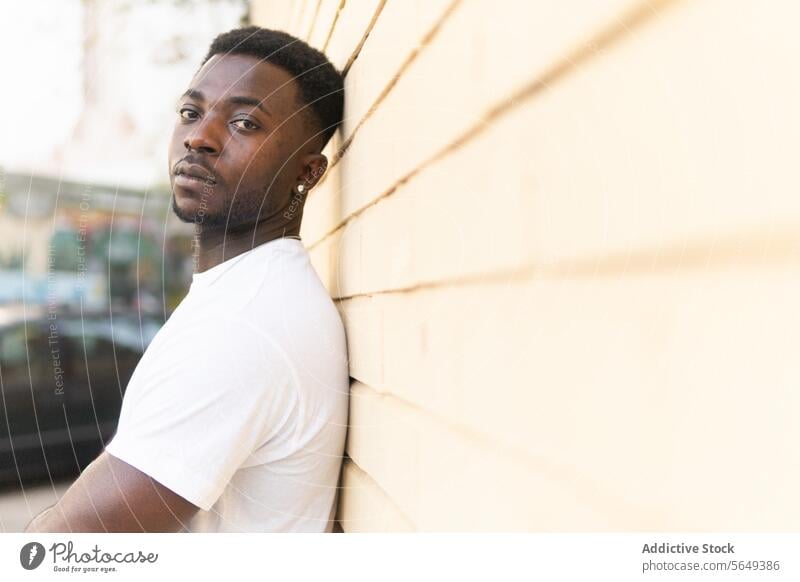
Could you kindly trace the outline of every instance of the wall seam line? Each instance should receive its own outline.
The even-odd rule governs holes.
[[[386,3],[386,0],[380,0],[380,1],[366,29],[362,35],[362,37],[343,67],[341,71],[342,78],[346,78],[348,71],[359,55],[381,14]]]
[[[318,19],[321,6],[323,0],[317,0],[317,4],[312,18],[311,24],[307,33],[305,36],[306,43],[309,41],[314,30]]]
[[[445,429],[474,442],[487,449],[505,456],[507,460],[523,463],[531,470],[545,477],[552,482],[570,486],[571,494],[586,505],[598,510],[610,504],[618,508],[624,508],[623,513],[628,514],[633,512],[633,508],[626,504],[625,500],[588,476],[541,455],[535,455],[520,446],[512,444],[490,434],[481,432],[470,426],[447,418],[433,411],[428,410],[393,393],[382,391],[359,381],[362,390],[370,392],[370,396],[397,402],[401,406],[432,421]],[[361,469],[380,485],[376,477],[372,475],[359,465]],[[357,464],[356,459],[348,452],[348,457]],[[394,497],[386,495],[402,508]],[[574,484],[583,482],[578,487]]]
[[[589,279],[596,281],[610,279],[619,280],[621,276],[634,277],[698,273],[703,274],[718,273],[740,268],[797,267],[797,260],[800,255],[800,238],[796,233],[796,228],[787,227],[787,232],[775,235],[773,230],[769,233],[772,239],[764,239],[760,232],[731,234],[723,240],[718,237],[710,241],[701,240],[668,247],[656,247],[633,253],[618,254],[561,261],[548,265],[536,264],[466,275],[439,280],[419,282],[415,284],[397,288],[368,291],[333,297],[336,302],[356,298],[408,293],[424,290],[466,286],[484,283],[494,284],[504,282],[529,282],[537,280],[559,281],[563,282]],[[774,255],[766,255],[757,248],[768,246]],[[742,248],[750,248],[752,252],[743,252]]]
[[[601,44],[596,40],[580,45],[579,49],[573,51],[574,57],[567,56],[541,75],[529,82],[506,98],[489,107],[479,117],[478,121],[469,127],[451,142],[420,163],[381,194],[364,206],[354,211],[310,246],[313,248],[369,208],[392,194],[401,186],[429,166],[457,150],[484,132],[493,122],[515,110],[544,89],[552,88],[552,82],[565,76],[569,72],[578,68],[580,61],[585,61],[590,54],[596,52],[598,45],[607,46],[626,37],[621,31],[631,32],[630,24],[639,24],[656,14],[653,4],[665,5],[678,2],[678,0],[652,0],[639,5],[629,12],[629,18],[620,18],[619,23],[602,30],[595,38],[602,40]],[[379,103],[375,102],[334,156],[330,167],[336,165],[345,154],[357,131],[367,120]],[[653,9],[653,14],[647,14],[645,8]],[[324,183],[327,172],[319,184]]]
[[[352,458],[347,456],[344,463],[352,466],[367,479],[371,482],[374,487],[391,503],[392,509],[411,525],[416,532],[417,528],[415,522],[409,516],[404,509],[399,506],[396,501],[379,483]],[[344,523],[340,518],[337,507],[336,520],[345,532]],[[341,491],[346,491],[349,489],[341,486],[337,487]]]
[[[340,15],[345,5],[346,0],[340,0],[338,7],[328,31],[327,35],[322,45],[321,52],[326,53],[328,46],[333,34]]]

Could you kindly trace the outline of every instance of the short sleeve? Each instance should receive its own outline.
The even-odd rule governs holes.
[[[130,464],[203,510],[209,510],[220,496],[235,472],[254,451],[263,446],[281,430],[287,430],[287,423],[297,398],[291,365],[281,349],[273,340],[247,322],[234,319],[205,318],[166,334],[151,353],[145,353],[127,388],[116,434],[106,447],[108,453]]]

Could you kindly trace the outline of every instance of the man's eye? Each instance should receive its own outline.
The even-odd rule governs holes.
[[[200,116],[197,112],[193,110],[185,108],[179,109],[179,114],[182,120],[195,120]]]
[[[233,125],[240,129],[253,130],[258,129],[258,125],[247,119],[240,119],[232,122]]]

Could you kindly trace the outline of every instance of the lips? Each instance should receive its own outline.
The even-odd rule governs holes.
[[[211,184],[216,184],[217,180],[213,172],[198,164],[193,164],[185,162],[179,162],[175,167],[173,173],[176,177],[181,176]]]

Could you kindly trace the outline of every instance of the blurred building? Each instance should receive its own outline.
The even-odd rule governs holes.
[[[346,120],[327,153],[333,162],[323,183],[310,192],[301,234],[346,323],[352,374],[350,429],[338,517],[344,530],[715,531],[794,531],[800,518],[799,367],[795,351],[800,341],[799,202],[796,145],[800,129],[798,3],[707,0],[512,1],[254,0],[251,12],[254,23],[294,33],[324,51],[346,75]]]
[[[119,305],[162,311],[171,309],[176,295],[182,294],[191,275],[191,252],[183,241],[190,238],[183,224],[167,221],[169,194],[162,191],[143,191],[60,180],[38,176],[6,174],[4,188],[4,203],[0,209],[0,230],[5,238],[0,253],[0,303],[28,302],[41,304],[50,302],[81,303],[86,307],[101,307]]]
[[[0,6],[0,16],[8,26],[0,40],[0,52],[8,56],[25,43],[27,66],[17,68],[13,59],[4,60],[9,86],[34,88],[3,92],[0,119],[5,129],[0,140],[0,304],[17,301],[42,302],[48,299],[100,306],[113,303],[170,310],[181,300],[191,278],[192,228],[171,216],[166,147],[176,118],[175,103],[197,69],[214,36],[241,24],[248,10],[245,0],[157,0],[141,2],[130,0],[35,0],[14,6]]]

